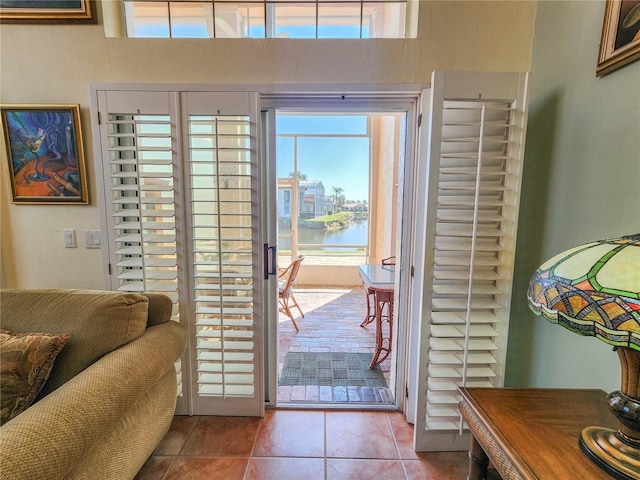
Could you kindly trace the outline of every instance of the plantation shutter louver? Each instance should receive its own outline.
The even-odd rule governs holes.
[[[165,293],[174,301],[173,318],[188,327],[190,338],[188,350],[178,366],[179,394],[177,413],[205,414],[261,415],[263,407],[261,367],[261,330],[256,327],[262,319],[256,312],[262,305],[254,300],[261,292],[258,233],[256,149],[255,145],[256,99],[250,92],[165,92],[117,91],[97,91],[100,117],[104,191],[108,240],[105,244],[109,260],[111,288],[124,291]]]
[[[459,396],[457,388],[461,386],[496,387],[503,386],[511,294],[526,121],[526,75],[515,75],[512,84],[502,96],[492,83],[491,94],[483,93],[483,82],[478,83],[476,95],[461,94],[456,83],[461,84],[462,73],[434,72],[431,105],[426,241],[430,261],[425,268],[425,296],[423,318],[427,332],[421,348],[421,363],[426,381],[419,395],[424,406],[420,423],[426,437],[437,432],[464,432],[464,424],[458,410]]]

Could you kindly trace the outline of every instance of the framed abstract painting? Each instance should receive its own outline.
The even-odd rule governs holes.
[[[67,23],[96,23],[97,19],[96,15],[95,0],[0,0],[0,23],[39,23],[44,24]]]
[[[8,163],[8,177],[14,203],[64,204],[69,203],[88,204],[87,182],[80,120],[79,105],[0,105],[0,111]]]
[[[607,0],[606,5],[598,62],[595,75],[601,76],[611,72],[631,62],[640,58],[640,0]]]

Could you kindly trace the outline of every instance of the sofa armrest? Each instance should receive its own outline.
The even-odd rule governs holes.
[[[148,312],[147,327],[148,327],[170,321],[172,315],[173,303],[171,299],[166,294],[148,293],[141,294],[148,298]]]
[[[175,322],[167,322],[147,329],[142,336],[109,353],[70,380],[0,428],[0,471],[3,479],[35,479],[52,480],[62,478],[81,460],[85,452],[111,428],[169,369],[173,369],[174,365],[186,348],[187,339],[185,327]]]

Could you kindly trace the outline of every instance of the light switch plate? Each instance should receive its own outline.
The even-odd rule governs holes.
[[[77,247],[75,230],[73,229],[64,229],[63,232],[64,240],[64,244],[65,248],[75,248]]]
[[[90,249],[97,249],[101,248],[100,235],[99,230],[84,230],[85,244],[85,248]]]

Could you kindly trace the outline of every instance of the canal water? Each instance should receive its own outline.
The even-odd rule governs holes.
[[[367,246],[368,238],[368,219],[353,220],[348,228],[337,230],[326,230],[305,228],[300,225],[298,231],[298,244],[347,245]],[[279,243],[279,249],[284,250],[290,249],[291,245],[290,238],[280,238]],[[280,228],[280,234],[290,234],[290,229]]]

